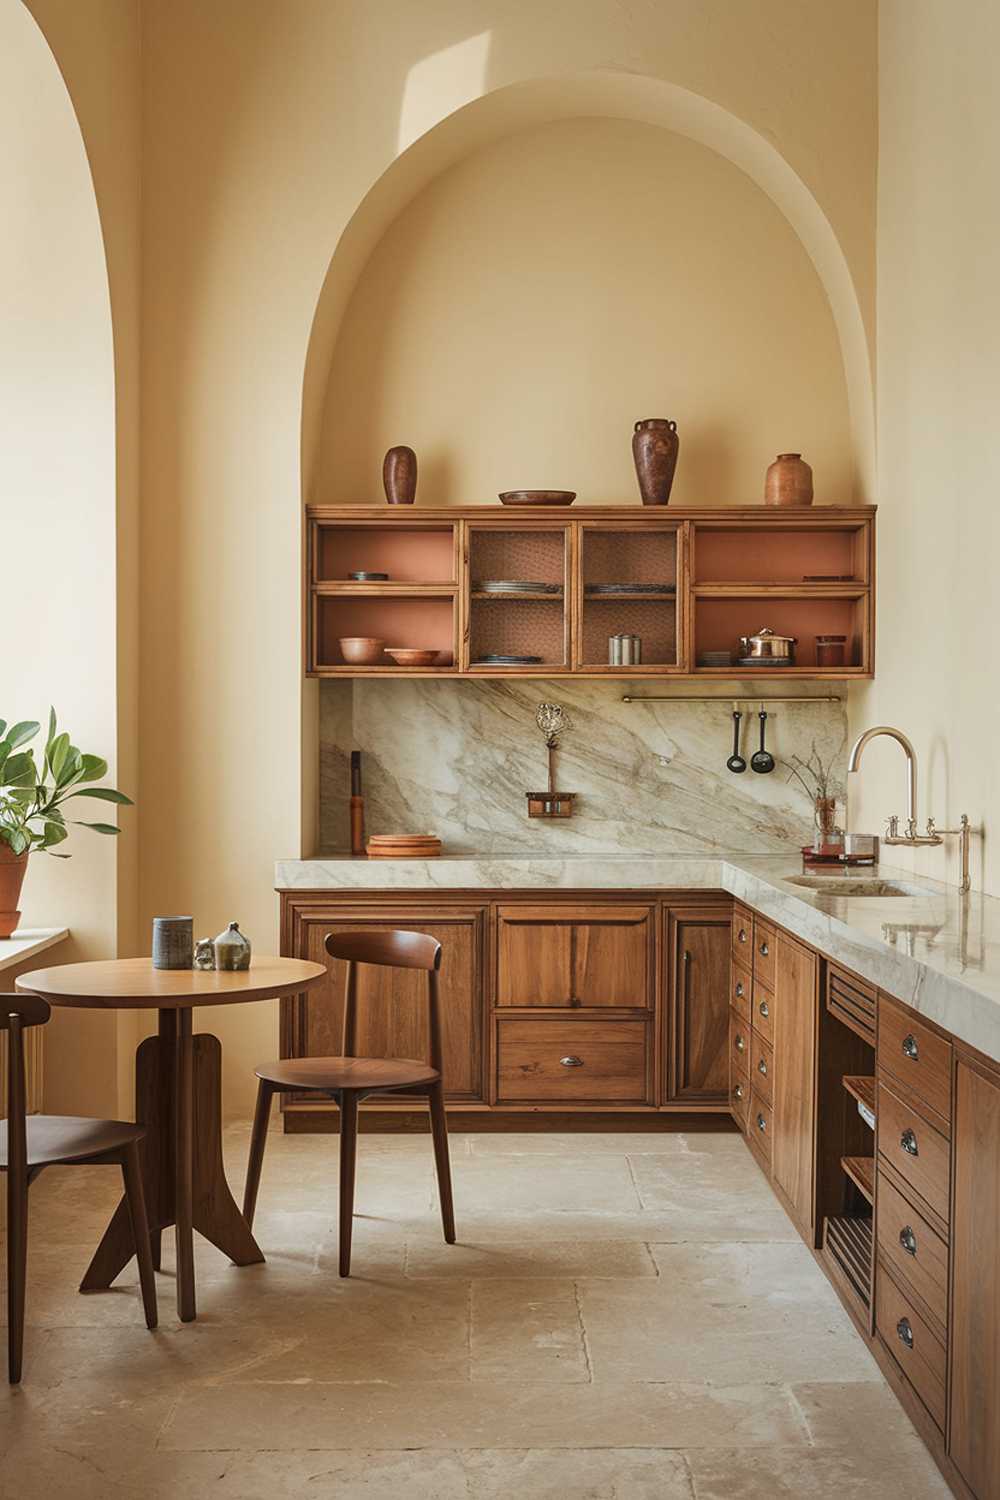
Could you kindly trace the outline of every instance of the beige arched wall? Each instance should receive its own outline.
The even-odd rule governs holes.
[[[81,132],[65,85],[44,36],[20,0],[0,0],[0,219],[0,494],[3,498],[3,574],[5,638],[0,675],[0,715],[8,719],[46,719],[52,702],[78,746],[107,758],[112,778],[118,775],[115,373],[108,277],[94,187]],[[51,955],[54,962],[114,956],[118,943],[119,849],[115,841],[75,829],[63,848],[73,856],[67,861],[32,855],[22,898],[22,926],[69,926],[73,939]],[[119,1024],[112,1013],[56,1011],[46,1033],[46,1107],[54,1112],[109,1113],[119,1105],[121,1056],[131,1057],[130,1035],[121,1046]],[[75,816],[87,819],[86,803]]]
[[[422,468],[418,499],[425,504],[489,503],[502,487],[575,487],[585,503],[636,503],[637,493],[629,441],[636,417],[665,414],[677,419],[683,443],[673,498],[682,505],[745,503],[760,500],[765,466],[777,451],[800,450],[813,462],[819,502],[844,505],[853,499],[855,466],[843,360],[830,302],[803,244],[772,200],[743,172],[713,150],[659,127],[608,117],[563,120],[527,129],[476,151],[432,181],[388,226],[357,281],[340,328],[327,390],[316,494],[335,504],[380,501],[382,453],[395,441],[414,445]]]

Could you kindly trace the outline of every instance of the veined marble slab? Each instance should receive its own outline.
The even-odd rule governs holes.
[[[428,860],[372,860],[348,855],[276,862],[277,890],[384,890],[659,889],[724,890],[834,960],[841,963],[992,1058],[1000,1062],[1000,900],[973,892],[963,897],[955,888],[882,865],[871,875],[902,882],[920,895],[864,897],[829,894],[790,885],[789,879],[802,873],[801,859],[787,856],[585,853],[476,854],[459,852]]]

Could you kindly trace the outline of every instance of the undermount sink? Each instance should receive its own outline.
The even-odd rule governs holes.
[[[876,877],[863,877],[843,875],[801,876],[788,877],[786,882],[820,894],[829,894],[847,897],[918,897],[928,894],[918,887],[904,882]]]

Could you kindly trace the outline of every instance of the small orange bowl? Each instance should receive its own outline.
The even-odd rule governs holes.
[[[384,640],[377,638],[357,637],[339,638],[338,643],[345,663],[353,665],[375,665],[381,663],[385,645]]]
[[[385,653],[391,657],[401,667],[421,667],[435,665],[438,659],[439,653],[436,649],[404,648],[393,648],[385,647]]]

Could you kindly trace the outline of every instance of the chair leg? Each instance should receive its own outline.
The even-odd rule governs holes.
[[[447,1126],[442,1084],[439,1080],[429,1091],[430,1115],[443,1228],[445,1241],[450,1244],[455,1243],[456,1238]]]
[[[159,1227],[154,1228],[150,1225],[150,1240],[153,1266],[155,1271],[160,1271],[162,1267],[162,1229]]]
[[[122,1160],[122,1168],[125,1191],[138,1264],[142,1297],[147,1328],[155,1329],[158,1321],[156,1292],[153,1260],[140,1163],[138,1143],[134,1142],[126,1147]]]
[[[27,1200],[28,1185],[26,1180],[10,1170],[7,1175],[8,1244],[7,1252],[8,1302],[8,1371],[10,1384],[17,1384],[21,1379],[23,1352],[26,1284],[27,1234],[28,1205]]]
[[[272,1101],[274,1090],[266,1081],[259,1080],[244,1194],[243,1214],[248,1226],[252,1229],[261,1175]]]
[[[356,1092],[345,1090],[340,1095],[340,1118],[339,1220],[339,1275],[346,1278],[350,1276],[358,1126],[358,1096]]]

